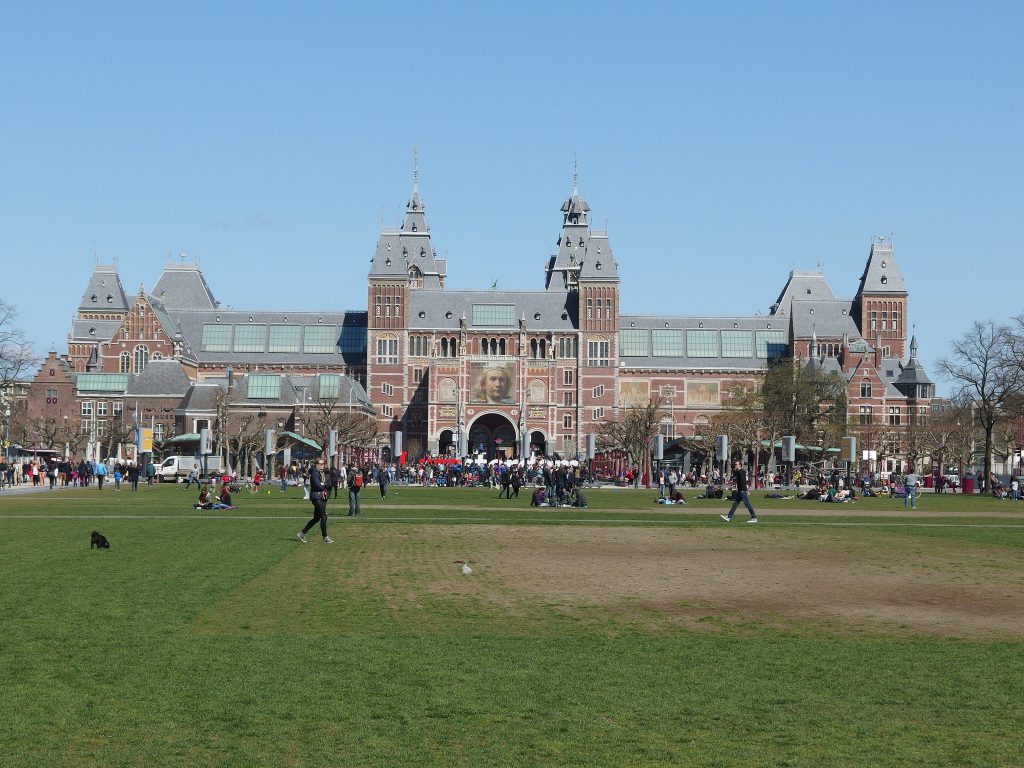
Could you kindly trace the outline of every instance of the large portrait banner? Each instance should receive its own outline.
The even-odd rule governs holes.
[[[471,362],[469,366],[470,380],[470,402],[477,404],[511,404],[515,402],[516,362]]]

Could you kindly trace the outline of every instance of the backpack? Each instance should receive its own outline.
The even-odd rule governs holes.
[[[354,477],[353,486],[356,490],[361,489],[363,484],[363,480],[362,473],[357,472]]]

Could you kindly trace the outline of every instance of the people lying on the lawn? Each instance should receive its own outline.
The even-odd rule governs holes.
[[[194,509],[211,509],[213,506],[209,498],[210,494],[208,486],[201,486],[200,494],[197,501],[194,505]]]

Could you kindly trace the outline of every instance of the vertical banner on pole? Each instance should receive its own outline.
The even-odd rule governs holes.
[[[210,430],[207,428],[200,429],[199,451],[201,455],[207,455],[211,453],[211,445]]]
[[[403,432],[399,430],[394,433],[393,439],[392,458],[397,460],[397,458],[402,453],[403,447]]]
[[[664,458],[664,435],[658,433],[654,438],[654,458],[658,461],[662,461]]]
[[[796,440],[795,436],[782,436],[782,460],[785,462],[795,462],[795,450]]]
[[[724,462],[728,460],[728,436],[723,434],[716,437],[716,459],[720,462]]]
[[[586,443],[587,459],[594,460],[596,453],[596,439],[594,433],[589,433],[586,437]]]
[[[275,432],[272,428],[265,431],[265,439],[264,454],[267,456],[271,455],[275,453],[274,444],[275,446]]]
[[[329,432],[328,449],[328,456],[333,457],[337,455],[338,449],[338,430],[332,430]]]
[[[851,464],[857,461],[857,444],[856,437],[852,436],[847,436],[842,438],[842,455],[845,460]]]

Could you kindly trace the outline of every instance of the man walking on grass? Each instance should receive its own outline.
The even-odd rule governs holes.
[[[912,470],[906,477],[904,482],[905,486],[904,509],[910,508],[916,511],[916,506],[918,487],[920,481],[918,476],[914,470]]]
[[[310,499],[314,510],[312,518],[296,536],[303,543],[307,543],[306,534],[313,526],[319,523],[324,544],[334,544],[333,540],[328,536],[327,527],[327,511],[328,489],[324,479],[325,462],[324,458],[318,458],[310,474]]]
[[[719,516],[726,522],[731,522],[734,512],[741,501],[743,502],[750,514],[750,519],[746,522],[751,523],[757,523],[757,518],[756,513],[749,499],[749,492],[747,479],[745,471],[742,467],[741,462],[737,460],[734,464],[734,469],[732,477],[732,481],[735,486],[735,494],[732,505],[728,514]]]

